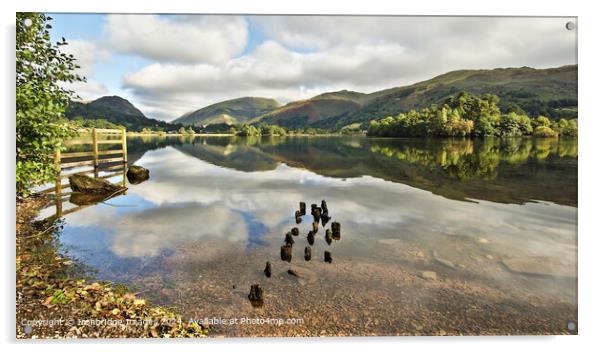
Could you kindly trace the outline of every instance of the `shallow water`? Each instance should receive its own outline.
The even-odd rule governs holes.
[[[68,215],[61,236],[62,250],[94,270],[97,278],[127,283],[150,300],[175,307],[188,318],[277,317],[304,320],[285,325],[243,323],[217,326],[215,331],[227,335],[442,334],[570,333],[565,324],[576,321],[577,141],[528,139],[490,140],[370,139],[359,137],[231,138],[227,137],[157,138],[129,138],[128,162],[150,169],[150,181],[129,186],[127,194]],[[312,261],[302,259],[311,225],[310,204],[326,200],[332,220],[341,223],[341,240],[326,244],[322,225],[312,248]],[[302,235],[294,238],[292,264],[279,260],[285,232],[297,225]],[[246,297],[251,283],[264,287],[264,308],[253,308]],[[300,201],[307,202],[308,213],[301,224],[295,225],[294,213]],[[508,266],[512,260],[527,261],[527,273]],[[272,262],[273,274],[269,279],[262,275],[266,260]],[[332,252],[333,264],[323,263],[324,250]],[[437,273],[436,281],[422,278],[424,270]],[[295,278],[285,272],[291,267],[301,275]]]

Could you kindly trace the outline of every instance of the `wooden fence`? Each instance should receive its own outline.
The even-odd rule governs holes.
[[[40,191],[40,193],[50,194],[54,194],[56,210],[55,216],[58,218],[62,216],[82,209],[91,205],[83,205],[63,211],[63,202],[67,201],[72,191],[63,192],[63,190],[69,188],[68,178],[73,175],[78,174],[93,174],[95,178],[109,179],[118,176],[122,175],[122,181],[117,184],[126,187],[127,158],[127,139],[125,130],[115,129],[101,129],[93,128],[91,138],[82,138],[65,141],[65,146],[70,147],[81,145],[91,145],[92,150],[86,151],[64,152],[63,154],[58,148],[54,157],[57,170],[59,170],[54,186]],[[110,145],[116,145],[119,144],[121,149],[112,149],[100,150],[99,146]],[[73,168],[87,167],[82,170],[72,170]],[[117,137],[112,139],[107,137]],[[67,179],[67,183],[62,182]]]

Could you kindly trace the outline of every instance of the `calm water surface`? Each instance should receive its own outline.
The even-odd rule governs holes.
[[[173,306],[186,316],[195,318],[228,317],[242,315],[305,319],[296,326],[242,325],[216,328],[226,335],[382,334],[499,333],[566,333],[566,322],[576,320],[577,140],[538,140],[528,139],[490,140],[370,139],[359,137],[232,138],[228,137],[157,138],[129,138],[129,162],[150,169],[150,181],[129,186],[127,194],[68,215],[61,238],[63,250],[93,270],[98,278],[126,283],[154,302]],[[327,245],[322,226],[312,249],[312,261],[302,258],[312,220],[309,214],[297,226],[293,217],[300,201],[319,204],[326,199],[332,218],[342,224],[342,239]],[[295,238],[292,263],[282,262],[279,256],[285,233],[296,225],[302,234]],[[254,282],[265,288],[265,303],[262,309],[253,309],[245,296]],[[270,260],[275,274],[268,280],[263,274],[264,264]],[[333,264],[323,263],[323,251],[332,251]],[[424,270],[437,273],[436,281],[422,278]],[[292,266],[302,277],[294,277],[285,273]],[[523,265],[513,270],[506,264],[514,260]]]

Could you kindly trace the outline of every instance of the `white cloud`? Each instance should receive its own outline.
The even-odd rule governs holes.
[[[151,61],[148,65],[132,69],[126,61],[121,84],[148,117],[171,120],[186,112],[220,101],[245,96],[260,96],[274,98],[283,103],[306,98],[328,91],[346,89],[367,92],[415,83],[452,70],[527,66],[543,68],[575,63],[576,34],[563,27],[570,18],[541,18],[345,16],[290,16],[152,15],[108,15],[103,30],[105,50],[112,50],[134,56]],[[75,89],[83,96],[99,95],[107,92],[103,85],[92,81]],[[96,45],[87,49],[82,47],[76,52],[84,65],[102,50]]]
[[[247,28],[247,23],[242,17],[226,16],[203,16],[185,15],[169,16],[147,15],[108,15],[104,29],[108,44],[117,51],[141,56],[152,60],[161,61],[191,63],[204,63],[218,64],[226,62],[232,57],[240,53],[246,46],[248,33]]]
[[[86,78],[87,82],[62,83],[62,87],[75,91],[82,100],[92,100],[108,93],[108,89],[104,84],[94,80],[96,61],[98,59],[106,59],[110,56],[109,52],[93,42],[84,40],[69,40],[67,45],[61,47],[61,51],[67,54],[72,54],[77,59],[76,63],[81,67],[74,72]]]

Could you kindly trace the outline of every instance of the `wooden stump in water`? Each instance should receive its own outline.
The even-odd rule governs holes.
[[[322,222],[322,226],[325,227],[328,222],[331,218],[332,217],[330,217],[326,214],[322,214],[321,217]]]
[[[332,231],[334,235],[340,239],[341,235],[341,226],[339,222],[333,222],[331,225]]]
[[[266,263],[266,265],[264,271],[264,272],[266,276],[266,277],[270,278],[271,276],[271,264],[268,260]]]
[[[306,261],[310,261],[311,259],[311,247],[307,246],[305,248],[304,257]]]
[[[308,243],[311,245],[313,245],[315,240],[315,236],[313,231],[310,231],[307,236]]]
[[[306,215],[306,204],[305,202],[301,202],[299,203],[300,215],[302,216]]]
[[[312,225],[312,230],[314,234],[318,234],[317,233],[319,229],[319,223],[317,222],[313,222]]]
[[[299,229],[297,227],[293,227],[295,228],[292,228],[291,232],[293,236],[299,236]]]
[[[316,207],[318,208],[316,208],[312,210],[312,214],[314,218],[314,221],[319,222],[321,218],[322,213],[320,208]]]
[[[331,244],[333,239],[333,235],[330,229],[327,229],[325,235],[325,239],[328,245],[330,245]]]
[[[287,232],[285,236],[285,240],[284,240],[287,245],[291,245],[295,243],[294,242],[291,232]]]
[[[292,245],[288,244],[284,244],[286,245],[281,246],[281,259],[282,261],[286,261],[290,263],[292,258]]]
[[[322,214],[324,214],[328,215],[328,208],[325,200],[322,200],[321,203],[321,208]]]
[[[329,251],[325,251],[324,254],[324,261],[328,263],[332,263],[332,257],[330,252]]]
[[[263,289],[257,284],[253,284],[251,287],[248,297],[253,307],[262,307],[264,302],[263,299]]]
[[[295,210],[295,218],[296,224],[298,224],[302,222],[301,213],[301,212],[297,210],[296,212]]]

